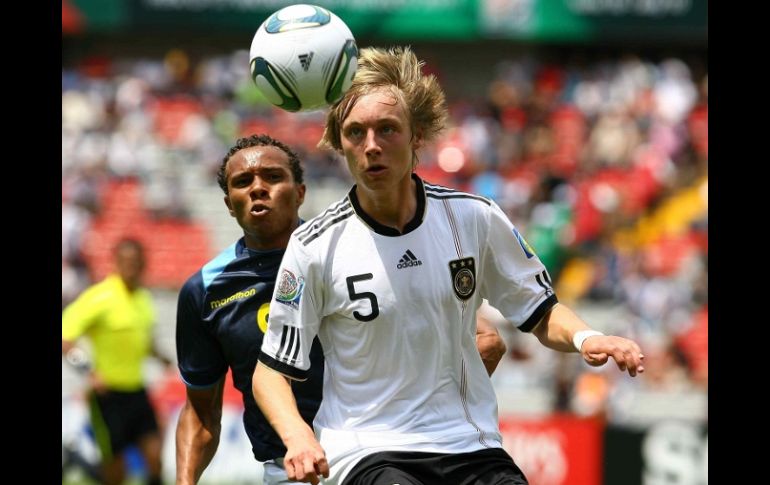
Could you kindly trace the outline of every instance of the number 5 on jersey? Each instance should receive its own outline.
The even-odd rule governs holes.
[[[363,292],[357,293],[355,289],[354,284],[357,282],[373,279],[373,273],[368,273],[347,277],[346,279],[347,287],[350,299],[353,301],[361,299],[368,299],[370,302],[372,311],[368,315],[364,315],[357,311],[353,311],[353,315],[358,321],[367,322],[373,320],[379,315],[379,309],[377,297],[373,292]]]

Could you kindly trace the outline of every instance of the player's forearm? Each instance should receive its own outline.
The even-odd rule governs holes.
[[[156,358],[160,361],[166,366],[170,366],[174,364],[174,361],[165,355],[159,349],[157,343],[153,341],[151,345],[150,351],[152,356]]]
[[[543,319],[535,328],[533,332],[544,346],[558,351],[567,352],[576,352],[572,339],[575,333],[582,330],[590,330],[589,326],[569,308],[563,304],[557,303],[543,318]]]
[[[181,413],[176,432],[176,485],[192,485],[198,482],[199,478],[214,456],[218,446],[221,427],[220,420],[213,417],[203,422],[188,401]]]
[[[292,441],[299,440],[314,436],[312,429],[307,424],[300,415],[290,384],[286,377],[258,362],[252,381],[252,390],[257,404],[286,447],[289,448]]]

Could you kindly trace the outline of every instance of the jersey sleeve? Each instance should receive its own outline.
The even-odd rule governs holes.
[[[202,308],[204,297],[203,281],[199,273],[185,283],[180,292],[178,300],[176,324],[176,343],[178,366],[183,380],[188,387],[197,388],[206,388],[216,384],[227,371],[228,365],[218,341],[208,328],[202,317]]]
[[[92,286],[83,292],[80,296],[64,309],[62,316],[62,340],[73,341],[86,333],[86,331],[100,319],[106,308],[106,298],[104,298],[104,293],[100,290],[102,286]]]
[[[488,299],[490,304],[501,312],[504,317],[522,331],[530,332],[550,308],[558,302],[547,270],[530,246],[494,201],[490,209],[489,226],[487,234],[487,251],[483,258],[482,263],[485,276],[481,284],[482,296]]]
[[[285,253],[279,270],[271,304],[267,330],[263,340],[259,361],[275,370],[292,379],[302,381],[307,379],[310,366],[310,352],[313,341],[318,332],[321,318],[320,310],[322,300],[323,272],[318,265],[312,264],[308,256],[301,248],[301,244],[296,238],[292,237]]]

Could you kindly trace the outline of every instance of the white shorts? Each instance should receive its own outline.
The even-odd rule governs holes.
[[[303,482],[289,481],[285,470],[283,466],[283,458],[279,458],[274,460],[269,460],[263,463],[263,485],[307,485],[307,482]]]

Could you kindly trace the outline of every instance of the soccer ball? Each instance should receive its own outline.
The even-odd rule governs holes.
[[[351,31],[343,21],[329,10],[314,5],[298,4],[285,7],[272,14],[261,24],[253,38],[250,50],[250,69],[253,80],[261,92],[272,104],[290,112],[318,109],[338,101],[350,87],[357,68],[358,49]]]

